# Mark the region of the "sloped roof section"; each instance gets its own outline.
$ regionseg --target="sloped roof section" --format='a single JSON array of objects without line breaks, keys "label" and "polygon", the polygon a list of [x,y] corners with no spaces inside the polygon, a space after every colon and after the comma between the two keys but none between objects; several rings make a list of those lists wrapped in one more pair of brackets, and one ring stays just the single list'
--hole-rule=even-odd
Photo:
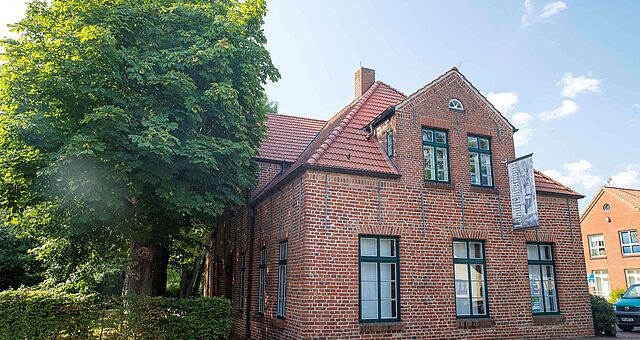
[{"label": "sloped roof section", "polygon": [[270,113],[265,123],[267,130],[266,137],[261,144],[259,150],[258,158],[276,161],[281,161],[294,162],[302,152],[317,135],[318,133],[326,123],[326,121],[301,117]]},{"label": "sloped roof section", "polygon": [[635,189],[612,187],[605,186],[604,189],[609,191],[634,207],[640,210],[640,190]]},{"label": "sloped roof section", "polygon": [[534,170],[534,175],[536,188],[536,192],[546,193],[554,195],[558,195],[580,199],[585,197],[581,194],[564,185],[548,176],[537,170]]}]

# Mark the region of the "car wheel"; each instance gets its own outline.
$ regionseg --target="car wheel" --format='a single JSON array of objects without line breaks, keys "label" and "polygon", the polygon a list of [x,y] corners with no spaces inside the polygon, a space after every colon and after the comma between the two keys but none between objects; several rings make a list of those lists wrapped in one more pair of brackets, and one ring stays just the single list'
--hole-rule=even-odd
[{"label": "car wheel", "polygon": [[628,325],[618,325],[619,328],[623,331],[627,332],[631,332],[634,328],[634,326]]}]

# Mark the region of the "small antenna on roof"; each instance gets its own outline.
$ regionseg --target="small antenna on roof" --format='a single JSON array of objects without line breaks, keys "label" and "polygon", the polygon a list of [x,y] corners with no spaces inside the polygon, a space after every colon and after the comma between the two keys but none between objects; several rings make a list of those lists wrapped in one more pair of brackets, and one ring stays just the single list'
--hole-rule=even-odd
[{"label": "small antenna on roof", "polygon": [[360,60],[359,63],[360,69],[362,66],[362,60]]},{"label": "small antenna on roof", "polygon": [[462,64],[462,60],[461,60],[457,68],[460,69],[460,68]]}]

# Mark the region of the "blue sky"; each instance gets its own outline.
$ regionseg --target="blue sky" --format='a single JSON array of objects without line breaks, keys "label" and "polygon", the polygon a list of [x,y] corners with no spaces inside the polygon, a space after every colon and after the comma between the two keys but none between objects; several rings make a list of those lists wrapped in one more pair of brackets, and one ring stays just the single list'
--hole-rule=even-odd
[{"label": "blue sky", "polygon": [[520,155],[534,153],[535,167],[588,196],[580,202],[583,209],[599,187],[612,177],[612,185],[640,188],[640,149],[632,141],[632,133],[640,131],[640,27],[637,23],[640,1],[411,1],[294,1],[279,0],[270,2],[265,28],[269,50],[283,77],[279,82],[266,86],[270,99],[279,102],[279,113],[327,119],[353,98],[353,74],[360,65],[376,69],[376,77],[409,94],[454,66],[461,65],[460,70],[518,127],[516,152]]},{"label": "blue sky", "polygon": [[[353,98],[353,75],[359,64],[375,69],[377,78],[409,94],[452,67],[460,65],[460,69],[521,131],[516,133],[518,155],[534,153],[535,166],[587,196],[580,204],[584,207],[600,185],[612,177],[614,185],[640,188],[640,150],[632,139],[632,133],[640,131],[640,27],[637,23],[640,1],[438,1],[325,0],[321,1],[269,0],[265,29],[272,58],[282,75],[280,82],[266,86],[270,99],[279,102],[279,113],[327,119]],[[0,36],[7,36],[6,24],[17,21],[24,13],[24,0],[0,0]]]}]

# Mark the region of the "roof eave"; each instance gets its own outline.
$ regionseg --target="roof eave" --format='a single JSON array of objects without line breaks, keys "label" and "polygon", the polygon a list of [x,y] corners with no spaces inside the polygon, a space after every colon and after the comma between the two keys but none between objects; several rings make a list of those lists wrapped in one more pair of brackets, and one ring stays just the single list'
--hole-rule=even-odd
[{"label": "roof eave", "polygon": [[380,124],[391,117],[395,114],[395,105],[391,105],[393,106],[390,106],[381,113],[376,117],[368,124],[363,127],[363,130],[367,132],[371,132],[373,128],[377,127]]}]

